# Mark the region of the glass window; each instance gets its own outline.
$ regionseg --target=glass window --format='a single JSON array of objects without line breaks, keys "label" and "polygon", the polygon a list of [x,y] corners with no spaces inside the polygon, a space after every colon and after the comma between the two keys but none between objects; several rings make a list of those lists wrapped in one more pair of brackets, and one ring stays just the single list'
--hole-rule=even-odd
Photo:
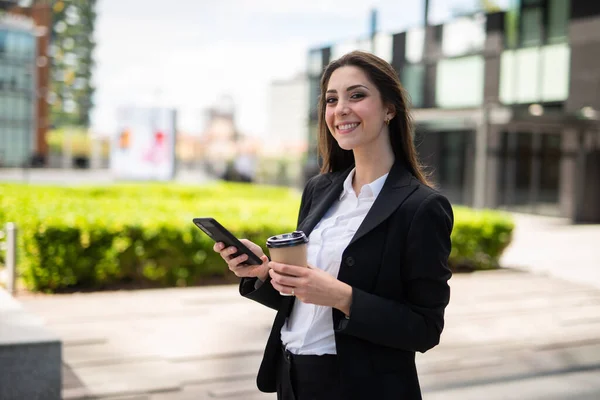
[{"label": "glass window", "polygon": [[532,171],[533,149],[533,138],[531,133],[518,133],[517,137],[515,183],[515,200],[514,204],[519,205],[530,204],[530,189],[532,182]]},{"label": "glass window", "polygon": [[473,56],[460,58],[441,60],[437,66],[436,93],[436,102],[439,107],[455,108],[466,107],[472,107],[481,105],[483,101],[484,73],[484,60],[482,56]]},{"label": "glass window", "polygon": [[472,14],[478,12],[494,12],[508,9],[512,6],[514,6],[514,0],[496,0],[492,1],[470,0],[430,0],[429,21],[433,25],[441,24],[454,19],[458,16],[462,16]]},{"label": "glass window", "polygon": [[11,57],[15,57],[18,53],[18,33],[9,31],[7,35],[6,46],[6,50],[7,54]]},{"label": "glass window", "polygon": [[542,31],[543,15],[542,8],[538,7],[533,8],[526,8],[522,10],[521,21],[521,45],[525,47],[530,46],[539,46],[542,42],[542,36],[541,38]]},{"label": "glass window", "polygon": [[570,9],[570,0],[549,0],[548,5],[549,9],[548,28],[548,43],[559,43],[566,42],[567,38],[567,32]]},{"label": "glass window", "polygon": [[[0,92],[0,121],[1,121],[8,116],[7,110],[8,102],[5,94],[1,91]],[[4,124],[0,124],[1,127]]]},{"label": "glass window", "polygon": [[16,36],[17,37],[16,41],[17,51],[18,57],[23,60],[27,57],[27,34],[23,32],[19,32]]},{"label": "glass window", "polygon": [[2,30],[0,30],[0,54],[4,54],[6,52],[7,40],[7,32]]},{"label": "glass window", "polygon": [[542,134],[540,158],[540,188],[538,202],[543,205],[550,204],[554,204],[559,202],[560,163],[561,159],[561,134]]},{"label": "glass window", "polygon": [[440,166],[438,173],[440,186],[446,195],[455,202],[459,203],[463,203],[463,184],[465,168],[466,152],[466,132],[458,131],[441,133],[441,143]]},{"label": "glass window", "polygon": [[515,90],[517,66],[515,65],[516,59],[514,51],[504,51],[501,56],[500,77],[500,95],[499,93],[500,101],[504,104],[511,104],[515,102],[516,95]]},{"label": "glass window", "polygon": [[507,48],[514,48],[518,46],[519,28],[519,11],[518,7],[513,7],[506,11],[505,18],[505,39]]},{"label": "glass window", "polygon": [[404,87],[410,96],[410,98],[413,107],[417,108],[423,105],[423,89],[425,73],[425,69],[424,65],[414,65],[406,64],[401,71],[401,81]]},{"label": "glass window", "polygon": [[22,120],[27,120],[31,119],[32,116],[30,110],[28,110],[29,100],[25,97],[18,97],[16,106],[18,118]]},{"label": "glass window", "polygon": [[8,72],[8,68],[7,66],[0,63],[0,93],[5,90],[7,90]]},{"label": "glass window", "polygon": [[543,101],[563,101],[567,99],[569,92],[570,68],[570,47],[566,44],[557,44],[543,47],[541,52],[542,62],[542,77],[541,81],[542,87],[541,97]]},{"label": "glass window", "polygon": [[520,49],[516,53],[516,71],[517,76],[516,89],[516,102],[521,103],[526,103],[539,101],[540,95],[539,89],[540,85],[539,65],[540,51],[536,48]]}]

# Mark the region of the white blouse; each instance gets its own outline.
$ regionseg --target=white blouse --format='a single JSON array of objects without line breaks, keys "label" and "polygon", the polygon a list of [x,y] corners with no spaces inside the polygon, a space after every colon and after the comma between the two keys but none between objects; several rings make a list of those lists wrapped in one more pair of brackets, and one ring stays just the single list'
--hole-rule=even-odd
[{"label": "white blouse", "polygon": [[[340,267],[342,254],[363,221],[383,187],[388,174],[382,176],[371,183],[363,186],[358,197],[353,190],[352,183],[355,172],[354,168],[344,182],[339,201],[335,202],[315,227],[309,236],[308,251],[308,265],[322,269],[337,278]],[[294,354],[311,355],[336,354],[336,350],[331,307],[306,304],[297,299],[290,315],[281,329],[281,340],[288,350]]]}]

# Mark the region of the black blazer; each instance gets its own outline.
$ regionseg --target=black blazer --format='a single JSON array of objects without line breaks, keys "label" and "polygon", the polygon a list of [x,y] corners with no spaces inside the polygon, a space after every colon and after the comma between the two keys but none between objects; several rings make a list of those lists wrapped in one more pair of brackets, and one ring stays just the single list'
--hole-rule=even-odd
[{"label": "black blazer", "polygon": [[[420,183],[401,162],[395,162],[378,197],[343,254],[338,279],[352,286],[353,292],[350,317],[346,318],[340,310],[332,309],[337,354],[340,362],[343,399],[422,399],[415,364],[415,351],[424,352],[438,344],[444,324],[444,310],[449,301],[450,289],[447,282],[452,275],[447,263],[451,248],[450,236],[453,225],[453,213],[449,201],[436,191]],[[277,310],[276,315],[257,378],[258,389],[265,392],[276,392],[276,365],[281,348],[280,331],[293,306],[295,298],[280,296],[268,281],[255,290],[255,279],[244,278],[240,284],[240,294]],[[341,172],[322,174],[310,179],[303,192],[297,228],[308,235],[343,191],[343,183],[351,169]]]}]

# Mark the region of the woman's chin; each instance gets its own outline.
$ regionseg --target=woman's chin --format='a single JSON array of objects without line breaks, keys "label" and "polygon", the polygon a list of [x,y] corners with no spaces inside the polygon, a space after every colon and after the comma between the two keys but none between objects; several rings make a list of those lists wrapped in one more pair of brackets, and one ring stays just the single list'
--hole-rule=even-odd
[{"label": "woman's chin", "polygon": [[355,146],[354,145],[354,144],[349,142],[343,141],[339,141],[337,142],[340,148],[344,150],[353,150]]}]

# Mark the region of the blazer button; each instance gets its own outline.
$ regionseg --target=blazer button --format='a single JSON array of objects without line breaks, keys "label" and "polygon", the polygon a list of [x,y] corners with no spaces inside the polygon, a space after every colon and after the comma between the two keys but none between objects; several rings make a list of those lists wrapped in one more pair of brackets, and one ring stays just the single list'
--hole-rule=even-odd
[{"label": "blazer button", "polygon": [[350,256],[345,259],[345,261],[346,265],[351,267],[355,265],[355,261],[353,257]]}]

